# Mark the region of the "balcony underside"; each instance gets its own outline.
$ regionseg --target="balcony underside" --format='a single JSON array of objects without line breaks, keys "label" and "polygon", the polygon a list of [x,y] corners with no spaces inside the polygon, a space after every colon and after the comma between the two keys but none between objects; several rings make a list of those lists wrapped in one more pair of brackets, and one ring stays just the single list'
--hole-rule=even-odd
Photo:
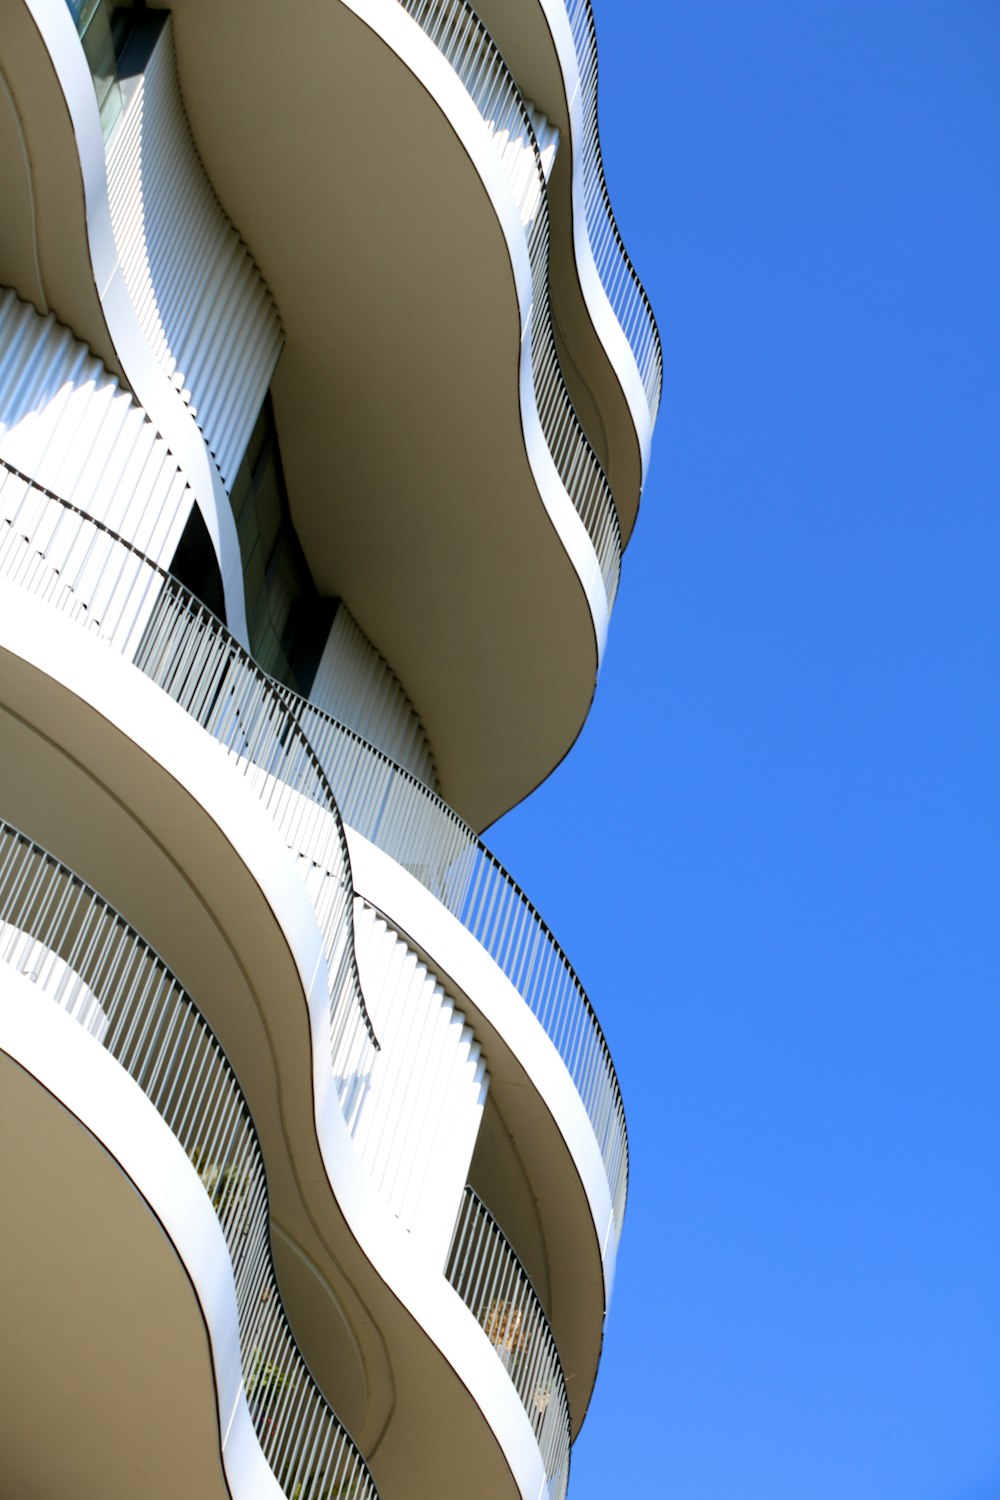
[{"label": "balcony underside", "polygon": [[109,1152],[41,1083],[0,1049],[0,1191],[2,1198],[0,1325],[3,1329],[3,1357],[0,1363],[0,1425],[4,1494],[47,1499],[71,1495],[77,1500],[134,1500],[138,1494],[198,1496],[200,1500],[229,1500],[222,1468],[216,1392],[203,1314],[186,1270],[157,1218]]},{"label": "balcony underside", "polygon": [[5,769],[3,800],[25,830],[95,885],[158,950],[199,1005],[232,1061],[252,1112],[267,1163],[276,1266],[295,1336],[324,1392],[361,1447],[383,1492],[434,1500],[442,1494],[476,1493],[492,1500],[516,1500],[511,1464],[538,1462],[524,1414],[495,1354],[438,1269],[416,1261],[406,1236],[366,1189],[331,1088],[322,1093],[330,1055],[321,1046],[328,1005],[318,937],[302,884],[220,750],[167,697],[77,627],[55,622],[56,646],[44,645],[46,610],[26,601],[19,622],[6,596],[0,650],[0,753]]},{"label": "balcony underside", "polygon": [[6,0],[0,11],[0,72],[7,88],[0,89],[0,201],[3,205],[3,230],[0,234],[0,285],[11,288],[43,313],[51,310],[82,339],[115,375],[122,372],[105,320],[92,271],[80,160],[63,91],[28,6],[19,0]]},{"label": "balcony underside", "polygon": [[473,1185],[496,1214],[544,1302],[566,1374],[573,1436],[581,1430],[595,1382],[602,1346],[604,1318],[613,1280],[617,1243],[608,1182],[592,1127],[566,1068],[555,1047],[502,972],[465,929],[408,872],[351,829],[347,829],[356,889],[400,931],[459,1001],[480,1040],[490,1065],[489,1139],[478,1144]]},{"label": "balcony underside", "polygon": [[[581,141],[573,139],[568,95],[580,88],[565,0],[476,0],[476,7],[526,97],[560,130],[560,147],[548,188],[552,214],[551,291],[554,317],[561,342],[561,361],[577,409],[607,473],[616,502],[625,544],[635,525],[648,456],[652,425],[638,370],[594,269],[581,267],[573,241],[587,242],[588,228],[578,212],[574,218],[573,177],[581,173]],[[572,88],[561,62],[562,54],[572,74]],[[610,331],[607,344],[602,338],[602,329]],[[590,298],[583,290],[586,277]]]},{"label": "balcony underside", "polygon": [[[180,76],[195,139],[226,211],[246,238],[275,297],[287,338],[272,387],[294,519],[320,590],[341,596],[401,679],[427,726],[446,799],[479,829],[530,791],[570,748],[590,705],[602,632],[539,492],[522,421],[521,390],[524,238],[512,206],[503,224],[481,171],[509,192],[474,109],[446,63],[394,0],[366,7],[421,56],[438,100],[388,44],[345,5],[327,0],[296,0],[280,14],[230,1],[212,6],[182,0],[172,7]],[[239,66],[232,67],[233,36],[239,36]]]},{"label": "balcony underside", "polygon": [[[521,335],[531,287],[524,238],[505,179],[473,105],[433,45],[393,0],[371,4],[391,29],[403,26],[448,105],[449,114],[387,43],[338,0],[298,0],[281,15],[231,3],[207,6],[182,2],[172,8],[182,87],[195,139],[224,207],[250,246],[276,299],[288,341],[272,386],[294,518],[320,589],[343,599],[402,680],[429,731],[446,799],[480,830],[543,781],[573,743],[590,707],[608,616],[591,544],[558,478],[536,418],[522,419],[522,395],[532,371]],[[115,349],[90,267],[104,220],[86,205],[103,192],[103,159],[84,160],[48,48],[69,21],[59,0],[10,1],[0,55],[16,107],[0,113],[3,179],[19,207],[16,232],[0,247],[0,280],[64,322],[128,382],[130,354]],[[50,8],[43,38],[32,14]],[[240,67],[232,67],[233,36],[239,36]]]}]

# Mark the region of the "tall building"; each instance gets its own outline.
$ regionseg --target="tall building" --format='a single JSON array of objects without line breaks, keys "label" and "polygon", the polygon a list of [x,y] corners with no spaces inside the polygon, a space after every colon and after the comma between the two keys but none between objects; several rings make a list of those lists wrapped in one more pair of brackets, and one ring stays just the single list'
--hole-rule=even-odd
[{"label": "tall building", "polygon": [[590,999],[545,920],[479,835],[533,789],[569,750],[587,714],[646,467],[662,377],[656,322],[615,227],[600,161],[595,35],[587,0],[250,0],[179,0],[170,8],[79,0],[2,0],[0,30],[0,1099],[2,1119],[0,1490],[14,1497],[224,1497],[561,1500],[596,1376],[628,1184],[626,1121],[613,1063]]}]

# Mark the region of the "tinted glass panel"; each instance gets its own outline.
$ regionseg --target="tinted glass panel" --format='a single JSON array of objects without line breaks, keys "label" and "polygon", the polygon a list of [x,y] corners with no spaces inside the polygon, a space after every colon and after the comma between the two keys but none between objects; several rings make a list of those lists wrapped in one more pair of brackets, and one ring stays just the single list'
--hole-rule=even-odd
[{"label": "tinted glass panel", "polygon": [[255,426],[231,493],[243,565],[249,639],[252,652],[264,670],[303,694],[308,693],[335,609],[335,602],[319,596],[291,521],[271,403],[268,397]]}]

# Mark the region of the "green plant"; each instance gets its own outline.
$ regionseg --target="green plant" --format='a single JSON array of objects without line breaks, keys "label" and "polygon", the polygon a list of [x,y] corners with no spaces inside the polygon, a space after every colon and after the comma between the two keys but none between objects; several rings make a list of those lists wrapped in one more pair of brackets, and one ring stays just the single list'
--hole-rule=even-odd
[{"label": "green plant", "polygon": [[273,1362],[264,1360],[259,1349],[254,1354],[254,1365],[246,1384],[247,1400],[263,1409],[273,1398],[276,1394],[289,1385],[292,1377]]},{"label": "green plant", "polygon": [[250,1175],[248,1170],[241,1170],[233,1164],[223,1165],[207,1161],[204,1151],[196,1149],[188,1154],[207,1192],[217,1214],[221,1220],[235,1206],[243,1205],[248,1192]]},{"label": "green plant", "polygon": [[362,1495],[365,1490],[365,1481],[360,1478],[352,1478],[339,1484],[324,1486],[322,1476],[312,1474],[295,1484],[291,1490],[286,1490],[290,1500],[347,1500]]}]

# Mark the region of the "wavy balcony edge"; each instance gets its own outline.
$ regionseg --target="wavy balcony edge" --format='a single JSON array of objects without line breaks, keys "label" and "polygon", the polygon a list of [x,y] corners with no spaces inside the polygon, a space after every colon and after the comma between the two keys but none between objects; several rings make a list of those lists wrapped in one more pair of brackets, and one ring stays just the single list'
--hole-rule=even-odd
[{"label": "wavy balcony edge", "polygon": [[[155,1470],[175,1493],[196,1493],[213,1500],[282,1495],[260,1452],[239,1377],[239,1350],[231,1277],[224,1247],[211,1243],[217,1228],[209,1205],[198,1220],[202,1190],[185,1157],[160,1122],[143,1117],[86,1054],[68,1081],[57,1070],[60,1054],[76,1060],[76,1023],[60,1017],[71,1036],[53,1038],[27,982],[11,971],[0,975],[0,1115],[7,1143],[0,1162],[6,1215],[33,1229],[5,1235],[4,1351],[17,1370],[17,1384],[5,1383],[4,1478],[12,1494],[63,1494],[130,1500],[137,1470]],[[187,1190],[165,1195],[148,1176],[150,1169],[192,1177]],[[120,1140],[92,1114],[113,1100],[130,1136]],[[131,1142],[142,1142],[147,1166],[123,1167]],[[223,1404],[235,1412],[223,1446],[218,1408]],[[41,1302],[45,1315],[25,1322],[25,1309]],[[39,1202],[38,1182],[44,1180],[52,1209]],[[31,1289],[33,1297],[10,1298],[14,1286]],[[52,1410],[60,1412],[57,1444],[53,1442]],[[86,1194],[86,1219],[72,1208]],[[176,1430],[186,1433],[183,1451],[176,1442]]]},{"label": "wavy balcony edge", "polygon": [[[338,1097],[337,1100],[337,1104],[339,1104],[339,1112],[342,1113],[343,1108],[343,1104],[342,1097]],[[327,1078],[332,1083],[330,1071],[330,1065],[327,1061]],[[531,1410],[528,1409],[528,1416],[530,1422],[531,1420]],[[548,1442],[552,1442],[552,1433],[550,1433]],[[544,1407],[541,1407],[540,1411],[544,1413]],[[562,1466],[558,1466],[560,1471]],[[600,1314],[597,1315],[600,1316]]]},{"label": "wavy balcony edge", "polygon": [[565,1500],[569,1479],[571,1431],[566,1381],[553,1333],[543,1310],[541,1301],[497,1221],[472,1188],[468,1185],[458,1215],[445,1269],[447,1279],[469,1307],[512,1381],[534,1431],[546,1473],[549,1500]]},{"label": "wavy balcony edge", "polygon": [[[562,482],[588,532],[598,558],[609,610],[613,606],[619,582],[622,539],[617,507],[602,466],[576,412],[560,364],[552,323],[549,284],[550,215],[545,164],[532,116],[498,48],[468,0],[395,0],[441,53],[472,100],[505,172],[524,229],[531,269],[530,349],[535,401],[545,439]],[[369,11],[367,0],[344,0],[360,12]]]},{"label": "wavy balcony edge", "polygon": [[[592,319],[612,363],[637,433],[640,463],[640,493],[648,473],[653,430],[659,414],[663,381],[663,351],[654,310],[619,230],[605,174],[599,126],[599,59],[596,24],[591,0],[541,0],[566,83],[573,162],[572,189],[574,253],[580,285]],[[623,508],[623,531],[628,542],[638,505]],[[555,8],[565,16],[571,36],[568,47]]]},{"label": "wavy balcony edge", "polygon": [[632,533],[645,481],[662,383],[662,351],[653,311],[617,228],[605,178],[597,112],[598,55],[590,0],[474,0],[523,93],[559,133],[560,146],[548,184],[553,218],[552,299],[568,379],[613,488],[626,544]]},{"label": "wavy balcony edge", "polygon": [[[594,334],[614,375],[618,397],[625,402],[639,456],[635,481],[616,463],[617,484],[613,484],[615,510],[626,538],[631,531],[646,470],[662,384],[662,351],[653,311],[618,231],[605,180],[597,122],[597,36],[589,3],[566,9],[563,0],[541,0],[567,105],[566,121],[558,131],[560,147],[552,147],[550,124],[525,101],[516,74],[490,29],[512,14],[489,9],[488,19],[465,0],[397,0],[437,44],[466,84],[501,154],[510,155],[509,140],[520,136],[530,147],[543,203],[535,209],[523,163],[507,164],[515,192],[520,194],[522,220],[530,224],[529,239],[535,273],[535,305],[543,314],[539,321],[549,352],[533,351],[544,389],[553,385],[543,369],[543,359],[559,361],[552,334],[549,245],[555,222],[550,206],[549,163],[555,149],[554,181],[560,181],[563,151],[569,151],[571,188],[568,204],[576,268],[575,274]],[[552,416],[542,414],[553,452],[559,452],[552,430]],[[607,425],[606,395],[597,412]],[[499,93],[506,99],[505,112],[496,106]],[[557,380],[572,405],[565,379]],[[538,228],[544,231],[537,244],[533,241]]]},{"label": "wavy balcony edge", "polygon": [[[407,1394],[432,1403],[422,1415],[422,1430],[438,1433],[428,1451],[435,1461],[418,1473],[409,1454],[410,1492],[424,1497],[441,1492],[433,1474],[475,1460],[475,1469],[456,1482],[467,1488],[491,1473],[496,1486],[501,1470],[524,1500],[547,1495],[547,1480],[536,1433],[515,1388],[473,1315],[438,1267],[415,1255],[411,1238],[374,1191],[352,1141],[330,1060],[328,983],[321,939],[306,892],[285,867],[289,854],[221,755],[205,757],[202,732],[175,703],[140,675],[129,696],[122,691],[135,669],[43,605],[26,598],[22,622],[3,626],[4,651],[20,662],[16,679],[7,671],[7,696],[16,681],[15,713],[43,726],[55,716],[66,726],[61,739],[89,776],[113,774],[107,792],[119,799],[120,753],[154,779],[150,790],[165,776],[174,784],[169,799],[144,813],[156,850],[167,854],[166,869],[191,843],[188,818],[210,819],[214,837],[273,912],[264,929],[256,918],[252,939],[236,938],[241,953],[266,945],[283,955],[297,977],[290,990],[286,980],[266,1001],[276,1023],[265,1043],[269,1067],[276,1066],[283,1123],[264,1138],[265,1154],[280,1137],[295,1147],[297,1191],[334,1267],[341,1262],[378,1312],[379,1325],[409,1368]],[[224,869],[214,855],[196,865],[212,911]],[[230,1020],[227,1048],[243,1075],[255,1071],[239,1050],[248,1045],[245,1024]],[[99,719],[121,743],[121,751],[109,757],[105,731],[93,733]],[[226,878],[225,901],[243,926],[247,921]],[[381,1468],[390,1460],[390,1444],[384,1435],[376,1445]],[[167,806],[179,798],[193,810],[181,820]],[[447,1433],[463,1432],[460,1451],[453,1453]],[[63,706],[73,699],[74,726],[72,731]],[[476,1424],[468,1425],[469,1402],[478,1412]],[[48,617],[48,630],[34,616]]]},{"label": "wavy balcony edge", "polygon": [[[227,611],[238,637],[245,638],[245,601],[236,527],[220,471],[193,413],[163,369],[150,344],[121,263],[112,219],[107,157],[93,80],[66,0],[23,0],[13,8],[5,28],[3,62],[11,49],[17,72],[11,75],[24,92],[16,100],[23,153],[31,165],[28,193],[36,248],[35,287],[18,293],[46,314],[54,306],[61,320],[125,383],[153,425],[169,445],[201,511],[219,560]],[[69,140],[80,182],[81,196],[63,184],[68,168],[62,154]],[[46,186],[50,176],[63,187],[57,196]],[[42,132],[50,126],[51,140]]]},{"label": "wavy balcony edge", "polygon": [[[648,448],[663,369],[655,318],[628,321],[645,297],[617,231],[601,163],[591,0],[510,0],[545,40],[546,89],[522,83],[468,0],[292,0],[281,24],[237,0],[125,0],[13,0],[1,45],[0,152],[12,195],[11,240],[0,252],[0,715],[8,812],[27,833],[0,822],[0,984],[118,1080],[106,1103],[132,1092],[213,1229],[238,1326],[215,1373],[203,1335],[200,1392],[176,1430],[203,1433],[222,1485],[305,1500],[349,1493],[565,1500],[571,1450],[594,1388],[626,1202],[629,1140],[615,1066],[589,997],[546,922],[477,835],[559,765],[589,712]],[[0,1064],[39,1129],[59,1169],[89,1154],[102,1192],[128,1202],[148,1244],[131,1257],[184,1290],[186,1329],[206,1327],[190,1273],[137,1178],[0,1044]],[[73,1302],[50,1257],[38,1277],[61,1298],[60,1334],[98,1347],[95,1303]],[[147,1471],[166,1478],[166,1401],[153,1398],[144,1436],[162,1450]],[[18,1219],[53,1246],[55,1217],[26,1199]],[[115,1216],[99,1214],[80,1261],[93,1267]],[[105,1046],[122,1040],[136,1046],[134,1078]],[[294,577],[271,574],[273,524]],[[38,1008],[40,983],[63,1007]],[[555,6],[562,52],[545,29]]]},{"label": "wavy balcony edge", "polygon": [[[6,484],[0,491],[5,538],[0,554],[1,570],[113,645],[216,739],[282,831],[282,838],[321,880],[307,879],[330,973],[327,1054],[336,1077],[340,1109],[350,1123],[360,1102],[356,1081],[368,1074],[376,1042],[358,978],[350,902],[354,879],[337,796],[347,796],[355,821],[376,838],[397,865],[417,870],[429,895],[460,920],[476,946],[489,955],[549,1037],[561,1057],[604,1162],[611,1198],[614,1244],[620,1231],[627,1183],[627,1140],[617,1080],[599,1024],[571,967],[534,908],[470,830],[436,796],[379,752],[264,677],[213,617],[164,573],[111,531],[4,465]],[[607,1284],[597,1302],[599,1322],[607,1305],[613,1262],[602,1221],[595,1226],[602,1257],[608,1257]],[[597,1350],[582,1357],[586,1392],[596,1372]],[[333,842],[315,829],[317,816],[337,833]],[[325,739],[313,748],[316,725],[322,726]]]},{"label": "wavy balcony edge", "polygon": [[651,426],[657,418],[662,391],[663,367],[662,345],[652,305],[627,250],[617,224],[605,175],[600,138],[598,104],[598,52],[596,27],[591,0],[564,0],[574,39],[582,89],[584,187],[583,193],[589,240],[597,274],[631,348],[646,396]]},{"label": "wavy balcony edge", "polygon": [[[611,1055],[595,1012],[572,966],[537,910],[473,831],[430,788],[352,731],[267,677],[215,617],[164,570],[112,530],[0,460],[0,572],[97,632],[178,703],[224,747],[285,833],[285,840],[315,868],[335,871],[341,898],[328,896],[316,912],[328,960],[335,969],[331,982],[331,1050],[347,1078],[356,1072],[362,1052],[377,1047],[358,976],[349,893],[354,894],[344,820],[416,876],[491,956],[547,1032],[570,1073],[592,1125],[608,1176],[618,1231],[624,1216],[629,1161],[624,1109]],[[331,818],[335,836],[303,826],[303,801]],[[346,950],[338,943],[341,924],[352,934]],[[343,1015],[336,1014],[343,993],[353,996]],[[348,1116],[353,1108],[345,1091],[341,1101]]]},{"label": "wavy balcony edge", "polygon": [[[585,1419],[600,1364],[603,1329],[613,1290],[619,1235],[606,1169],[583,1102],[560,1054],[503,971],[460,922],[436,901],[419,879],[373,844],[348,828],[355,883],[360,895],[439,978],[477,1032],[490,1065],[490,1099],[496,1111],[489,1129],[484,1119],[486,1156],[473,1160],[468,1181],[490,1205],[502,1206],[508,1231],[530,1245],[532,1219],[544,1239],[544,1253],[534,1263],[546,1289],[545,1307],[567,1372],[573,1435],[578,1435]],[[526,1218],[497,1182],[497,1149],[490,1139],[497,1128],[519,1153],[533,1207]]]},{"label": "wavy balcony edge", "polygon": [[[300,1487],[351,1483],[359,1494],[376,1500],[377,1491],[360,1452],[330,1408],[306,1366],[285,1315],[271,1257],[267,1186],[261,1150],[246,1101],[229,1061],[201,1012],[168,968],[124,918],[85,881],[6,821],[0,823],[0,965],[27,979],[42,1002],[62,1011],[84,1042],[71,1069],[56,1067],[58,1099],[80,1112],[96,1045],[131,1080],[183,1153],[192,1185],[198,1184],[213,1213],[229,1261],[230,1300],[238,1327],[240,1378],[236,1403],[225,1391],[226,1354],[215,1349],[223,1329],[213,1329],[223,1457],[238,1413],[245,1442],[248,1411],[261,1454],[284,1493],[292,1497]],[[176,1192],[177,1166],[157,1176],[148,1125],[136,1121],[136,1101],[105,1072],[102,1086],[114,1099],[83,1117],[152,1203],[158,1204],[165,1227],[178,1220],[162,1206]],[[55,1027],[35,1057],[66,1047],[67,1032]],[[202,1305],[212,1328],[214,1310],[202,1291]],[[212,1282],[189,1265],[189,1272],[203,1288]],[[75,1076],[73,1090],[67,1089],[66,1072]],[[183,1260],[184,1234],[175,1245]]]},{"label": "wavy balcony edge", "polygon": [[[599,1317],[608,1303],[614,1254],[627,1189],[627,1142],[620,1093],[603,1033],[575,973],[539,915],[485,848],[442,801],[380,752],[265,677],[210,614],[158,568],[109,530],[4,465],[6,483],[0,490],[4,537],[0,560],[3,572],[68,613],[115,647],[216,739],[274,819],[306,875],[330,973],[328,1046],[342,1111],[352,1123],[362,1098],[358,1082],[370,1073],[376,1043],[357,972],[350,901],[354,883],[338,797],[363,831],[373,835],[397,867],[414,869],[433,903],[459,920],[476,949],[487,953],[558,1052],[602,1158],[612,1204],[612,1230],[597,1211],[595,1224],[607,1281],[599,1298]],[[590,1391],[600,1347],[577,1361]]]},{"label": "wavy balcony edge", "polygon": [[[412,569],[395,580],[383,603],[366,590],[355,609],[363,627],[406,681],[436,744],[451,801],[481,828],[522,798],[550,772],[574,741],[589,708],[608,623],[607,598],[592,540],[563,484],[541,428],[528,349],[522,346],[521,374],[509,400],[522,417],[520,462],[531,475],[528,535],[519,537],[519,556],[527,543],[532,572],[546,581],[521,593],[515,613],[508,591],[493,589],[489,614],[480,588],[476,610],[461,632],[463,656],[455,661],[456,691],[446,692],[434,668],[442,643],[424,639],[408,606]],[[139,400],[179,456],[221,555],[228,611],[242,640],[242,582],[232,520],[218,474],[192,415],[150,351],[120,269],[109,211],[104,146],[93,88],[72,21],[61,0],[26,0],[65,96],[84,182],[87,253],[93,266],[94,300]],[[531,274],[524,235],[501,164],[467,92],[432,44],[394,1],[376,7],[419,36],[423,50],[406,40],[404,66],[437,110],[460,120],[459,137],[474,135],[472,154],[507,247],[522,309],[531,307]],[[289,423],[290,336],[277,371],[281,380],[279,421]],[[515,673],[498,643],[523,636],[536,642]],[[294,434],[281,444],[287,467],[301,466]],[[557,652],[563,663],[555,693],[545,662]],[[295,490],[306,495],[315,488],[307,459]],[[313,550],[308,536],[302,533],[315,570],[318,556],[340,556],[342,548]],[[506,458],[493,478],[511,494]],[[81,311],[78,324],[98,332],[94,311]],[[449,578],[465,570],[454,559],[446,564]],[[336,578],[322,585],[337,594],[345,588]],[[530,742],[516,725],[533,724]],[[510,712],[498,713],[496,703],[510,701]],[[174,31],[186,12],[173,10]],[[539,614],[544,593],[547,625]],[[428,67],[439,85],[428,87]]]}]

